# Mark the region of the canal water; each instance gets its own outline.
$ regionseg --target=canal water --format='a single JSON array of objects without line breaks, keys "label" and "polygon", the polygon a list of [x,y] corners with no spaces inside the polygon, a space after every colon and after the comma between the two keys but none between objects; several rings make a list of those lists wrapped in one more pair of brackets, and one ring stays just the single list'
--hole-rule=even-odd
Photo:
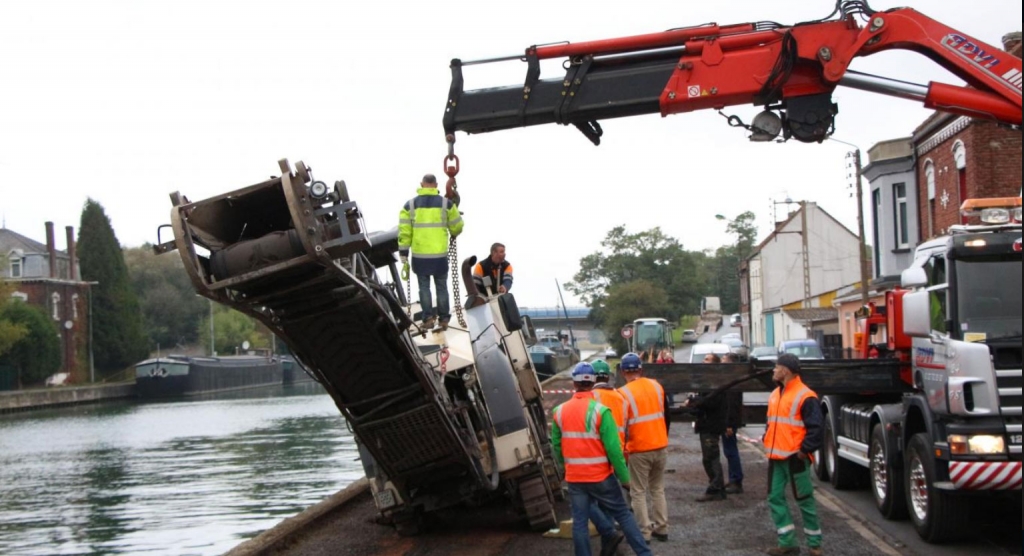
[{"label": "canal water", "polygon": [[354,441],[331,399],[315,382],[286,388],[265,389],[209,398],[142,403],[126,402],[0,417],[0,555],[11,556],[109,554],[194,555],[220,554],[340,490],[363,475]]}]

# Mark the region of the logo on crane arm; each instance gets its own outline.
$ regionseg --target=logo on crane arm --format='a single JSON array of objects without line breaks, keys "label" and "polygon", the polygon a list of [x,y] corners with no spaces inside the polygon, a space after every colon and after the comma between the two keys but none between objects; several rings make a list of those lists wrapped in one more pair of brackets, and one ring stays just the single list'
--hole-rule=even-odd
[{"label": "logo on crane arm", "polygon": [[956,34],[949,34],[942,41],[943,46],[956,53],[966,60],[974,64],[983,69],[990,70],[999,64],[1000,60],[994,55],[988,53],[970,39],[966,37]]},{"label": "logo on crane arm", "polygon": [[693,85],[688,87],[688,98],[698,98],[702,96],[702,91],[700,85]]}]

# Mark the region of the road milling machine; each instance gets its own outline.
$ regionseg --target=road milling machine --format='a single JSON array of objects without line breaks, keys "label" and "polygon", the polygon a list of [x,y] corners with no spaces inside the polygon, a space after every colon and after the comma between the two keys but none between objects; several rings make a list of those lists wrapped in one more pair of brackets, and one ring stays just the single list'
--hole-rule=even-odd
[{"label": "road milling machine", "polygon": [[332,397],[357,440],[363,465],[381,518],[394,524],[400,534],[416,534],[423,527],[423,513],[492,496],[506,496],[536,531],[556,525],[553,504],[562,497],[561,478],[551,456],[541,390],[521,332],[522,322],[512,295],[482,298],[468,276],[475,259],[466,260],[463,279],[469,299],[465,308],[457,307],[458,323],[446,329],[424,330],[417,323],[418,304],[409,303],[396,261],[397,230],[369,233],[357,203],[350,199],[344,181],[333,187],[312,179],[310,170],[301,161],[294,169],[282,159],[279,178],[193,203],[179,193],[171,194],[173,240],[156,245],[157,253],[177,250],[198,294],[258,319],[280,337]]}]

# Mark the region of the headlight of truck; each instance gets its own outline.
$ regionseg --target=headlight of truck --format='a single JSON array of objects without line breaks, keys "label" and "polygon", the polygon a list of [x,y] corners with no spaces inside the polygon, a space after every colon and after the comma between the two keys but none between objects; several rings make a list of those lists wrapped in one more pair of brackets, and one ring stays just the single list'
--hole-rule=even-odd
[{"label": "headlight of truck", "polygon": [[983,435],[968,436],[960,435],[949,435],[948,441],[952,455],[986,455],[1001,454],[1005,453],[1005,444],[1003,436]]}]

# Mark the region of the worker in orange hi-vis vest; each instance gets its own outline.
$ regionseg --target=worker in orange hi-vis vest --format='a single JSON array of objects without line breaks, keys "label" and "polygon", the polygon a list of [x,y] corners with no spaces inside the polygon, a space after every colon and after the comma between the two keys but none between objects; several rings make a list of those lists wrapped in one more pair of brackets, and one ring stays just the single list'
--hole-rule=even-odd
[{"label": "worker in orange hi-vis vest", "polygon": [[[627,383],[620,391],[627,402],[626,425],[626,450],[629,454],[628,464],[630,475],[632,508],[646,540],[654,539],[663,542],[668,542],[668,520],[664,481],[667,459],[669,423],[666,412],[668,398],[664,389],[658,382],[642,376],[642,362],[640,356],[629,352],[621,360],[620,367]],[[652,511],[648,511],[648,494],[650,494]]]},{"label": "worker in orange hi-vis vest", "polygon": [[804,531],[811,556],[820,556],[822,552],[822,533],[816,507],[810,473],[812,454],[823,446],[824,422],[817,395],[803,383],[800,377],[800,360],[792,354],[783,354],[777,360],[772,379],[781,386],[770,395],[767,416],[768,426],[764,438],[769,460],[770,487],[768,501],[770,513],[778,534],[778,545],[765,552],[771,556],[800,555],[795,526],[786,499],[786,492],[792,487],[795,500],[802,514]]},{"label": "worker in orange hi-vis vest", "polygon": [[573,518],[573,543],[575,556],[592,556],[588,522],[593,521],[602,537],[602,556],[614,555],[624,536],[616,533],[607,516],[614,518],[620,525],[626,540],[638,556],[653,556],[625,500],[621,488],[630,488],[629,475],[619,438],[618,428],[609,409],[595,399],[592,390],[596,381],[594,369],[588,362],[578,363],[572,374],[576,392],[572,399],[554,409],[554,420],[551,430],[551,441],[555,462],[564,465]]}]

